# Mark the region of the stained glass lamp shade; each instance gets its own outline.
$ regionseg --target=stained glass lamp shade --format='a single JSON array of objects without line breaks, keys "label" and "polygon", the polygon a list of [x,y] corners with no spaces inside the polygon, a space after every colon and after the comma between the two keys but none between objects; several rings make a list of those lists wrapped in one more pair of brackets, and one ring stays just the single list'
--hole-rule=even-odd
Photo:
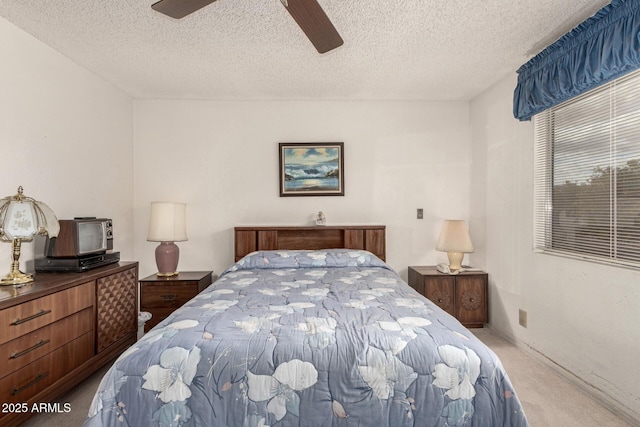
[{"label": "stained glass lamp shade", "polygon": [[6,197],[0,200],[0,240],[12,243],[12,255],[13,259],[10,272],[0,280],[0,285],[14,285],[27,283],[33,280],[32,275],[23,273],[19,270],[19,261],[22,241],[32,241],[34,236],[38,234],[56,237],[59,232],[59,223],[53,211],[45,204],[23,194],[23,189],[20,185],[17,195]]}]

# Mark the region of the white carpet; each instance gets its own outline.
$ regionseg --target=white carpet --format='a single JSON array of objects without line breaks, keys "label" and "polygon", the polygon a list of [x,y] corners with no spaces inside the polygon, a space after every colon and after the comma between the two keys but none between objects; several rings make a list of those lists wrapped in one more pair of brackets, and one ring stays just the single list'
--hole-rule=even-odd
[{"label": "white carpet", "polygon": [[523,406],[531,427],[553,427],[557,426],[568,427],[627,427],[632,426],[608,410],[601,404],[552,369],[527,354],[489,328],[470,329],[475,335],[495,352],[501,360],[512,382],[518,396]]}]

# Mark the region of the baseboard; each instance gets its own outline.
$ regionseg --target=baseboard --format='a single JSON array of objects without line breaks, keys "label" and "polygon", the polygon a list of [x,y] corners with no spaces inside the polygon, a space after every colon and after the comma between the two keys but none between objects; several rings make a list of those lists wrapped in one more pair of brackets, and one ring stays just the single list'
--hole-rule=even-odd
[{"label": "baseboard", "polygon": [[484,326],[488,328],[494,333],[512,344],[527,354],[551,369],[560,375],[573,385],[577,387],[613,413],[631,425],[640,427],[640,414],[588,383],[565,368],[524,342],[509,334],[495,328],[490,323]]}]

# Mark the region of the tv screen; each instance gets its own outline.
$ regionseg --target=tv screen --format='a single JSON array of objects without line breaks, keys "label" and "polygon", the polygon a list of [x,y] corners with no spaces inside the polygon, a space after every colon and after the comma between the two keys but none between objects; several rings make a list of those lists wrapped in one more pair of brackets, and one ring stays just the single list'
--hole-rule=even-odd
[{"label": "tv screen", "polygon": [[102,249],[106,249],[104,222],[80,222],[78,225],[78,238],[79,254],[82,254]]}]

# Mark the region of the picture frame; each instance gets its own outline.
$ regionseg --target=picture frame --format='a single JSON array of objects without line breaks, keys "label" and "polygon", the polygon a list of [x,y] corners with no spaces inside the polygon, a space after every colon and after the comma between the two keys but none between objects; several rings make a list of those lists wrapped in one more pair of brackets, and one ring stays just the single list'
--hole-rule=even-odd
[{"label": "picture frame", "polygon": [[344,196],[344,142],[333,142],[331,143],[279,143],[279,180],[281,197],[318,196]]}]

